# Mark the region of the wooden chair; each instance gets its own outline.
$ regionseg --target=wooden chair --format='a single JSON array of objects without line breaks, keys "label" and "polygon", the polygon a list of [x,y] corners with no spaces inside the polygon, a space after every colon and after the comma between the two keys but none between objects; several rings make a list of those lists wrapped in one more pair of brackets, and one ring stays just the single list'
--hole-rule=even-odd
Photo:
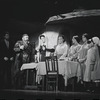
[{"label": "wooden chair", "polygon": [[52,89],[53,87],[56,92],[58,89],[58,63],[57,56],[48,56],[50,57],[45,57],[46,73],[47,73],[46,76],[46,90],[50,90],[51,85],[53,85]]}]

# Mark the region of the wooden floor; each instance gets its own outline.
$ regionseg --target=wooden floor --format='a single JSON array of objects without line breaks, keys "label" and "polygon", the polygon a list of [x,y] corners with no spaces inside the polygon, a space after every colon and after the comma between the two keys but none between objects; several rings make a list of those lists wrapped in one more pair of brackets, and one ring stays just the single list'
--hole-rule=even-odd
[{"label": "wooden floor", "polygon": [[64,92],[60,91],[56,92],[52,91],[46,91],[32,90],[21,90],[7,89],[2,89],[4,90],[0,90],[0,100],[100,100],[100,93],[93,93],[79,92]]}]

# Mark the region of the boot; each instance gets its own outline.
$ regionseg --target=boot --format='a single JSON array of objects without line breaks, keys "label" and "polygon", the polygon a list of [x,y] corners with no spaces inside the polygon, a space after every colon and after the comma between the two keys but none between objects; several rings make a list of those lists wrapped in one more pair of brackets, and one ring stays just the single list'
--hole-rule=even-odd
[{"label": "boot", "polygon": [[93,94],[95,92],[95,88],[96,88],[95,82],[92,82],[91,80],[90,85],[90,90]]},{"label": "boot", "polygon": [[90,82],[84,82],[84,88],[86,92],[90,92]]}]

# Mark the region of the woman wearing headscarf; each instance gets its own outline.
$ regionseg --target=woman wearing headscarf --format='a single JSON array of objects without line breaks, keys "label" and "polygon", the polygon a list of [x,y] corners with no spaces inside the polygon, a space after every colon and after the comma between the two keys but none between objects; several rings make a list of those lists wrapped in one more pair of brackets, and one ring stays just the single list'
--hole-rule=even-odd
[{"label": "woman wearing headscarf", "polygon": [[45,35],[41,34],[43,35],[40,35],[40,40],[39,47],[40,57],[40,61],[45,61],[46,52],[47,44],[46,38]]},{"label": "woman wearing headscarf", "polygon": [[86,66],[86,67],[84,75],[84,79],[85,85],[88,91],[89,90],[90,92],[91,88],[93,92],[93,82],[96,80],[97,76],[97,70],[100,64],[100,60],[99,51],[96,43],[93,37],[92,39],[88,41],[89,46],[88,44],[89,48],[89,49],[87,53],[86,64],[85,62]]},{"label": "woman wearing headscarf", "polygon": [[98,91],[98,86],[100,82],[100,39],[98,37],[94,37],[92,38],[93,40],[95,45],[96,51],[96,59],[95,63],[93,77],[94,75],[94,80],[96,84],[96,85],[95,89],[96,87]]},{"label": "woman wearing headscarf", "polygon": [[79,43],[79,38],[76,34],[76,36],[73,36],[72,41],[73,45],[69,48],[68,55],[68,60],[75,61],[77,61],[78,55],[81,45]]},{"label": "woman wearing headscarf", "polygon": [[95,73],[96,77],[95,75],[95,80],[100,80],[100,39],[97,37],[93,37],[92,39],[95,45],[97,55],[96,53],[96,59],[94,69],[95,72],[96,70],[96,75]]},{"label": "woman wearing headscarf", "polygon": [[53,47],[51,48],[48,47],[48,38],[43,34],[42,33],[39,37],[39,44],[37,48],[36,47],[37,53],[37,62],[41,61],[45,61],[45,57],[48,56],[50,56],[51,53],[54,53],[54,48]]}]

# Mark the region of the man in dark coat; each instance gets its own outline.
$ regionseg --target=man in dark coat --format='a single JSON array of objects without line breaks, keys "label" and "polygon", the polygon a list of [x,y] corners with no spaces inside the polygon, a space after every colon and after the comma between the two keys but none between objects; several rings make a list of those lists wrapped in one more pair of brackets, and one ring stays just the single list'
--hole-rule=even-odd
[{"label": "man in dark coat", "polygon": [[22,65],[23,64],[27,63],[34,62],[34,58],[35,50],[33,46],[29,41],[29,37],[28,34],[23,34],[22,39],[23,40],[20,40],[15,43],[14,50],[16,53],[15,62],[14,67],[15,69],[14,74],[15,88],[23,88],[25,84],[25,74],[26,76],[25,71],[21,71],[20,69]]},{"label": "man in dark coat", "polygon": [[11,71],[12,63],[14,59],[14,54],[12,41],[11,43],[10,39],[9,32],[5,32],[4,35],[4,39],[1,41],[0,46],[0,64],[1,62],[0,69],[0,76],[2,81],[1,82],[2,85],[0,86],[3,88],[11,88]]}]

